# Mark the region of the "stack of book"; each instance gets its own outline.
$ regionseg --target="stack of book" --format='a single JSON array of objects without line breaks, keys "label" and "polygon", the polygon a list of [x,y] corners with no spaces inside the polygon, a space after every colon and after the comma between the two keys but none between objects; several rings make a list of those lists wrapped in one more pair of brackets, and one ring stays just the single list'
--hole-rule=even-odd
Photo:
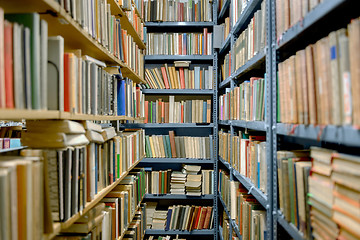
[{"label": "stack of book", "polygon": [[230,212],[231,218],[235,220],[236,223],[239,228],[239,231],[243,239],[254,239],[256,236],[263,240],[267,234],[266,219],[266,212],[263,208],[251,194],[248,194],[248,191],[237,182],[232,181],[230,185],[231,199],[231,207]]},{"label": "stack of book", "polygon": [[155,101],[145,101],[145,119],[144,123],[211,123],[211,99],[207,100],[189,100],[175,101],[175,96],[168,96],[169,102],[163,101],[161,97]]},{"label": "stack of book", "polygon": [[266,14],[265,16],[266,10],[266,1],[262,1],[261,5],[261,9],[256,12],[255,13],[248,26],[240,35],[236,41],[234,47],[234,54],[232,55],[233,59],[234,66],[234,70],[236,70],[242,66],[254,56],[264,49],[266,45]]},{"label": "stack of book", "polygon": [[146,50],[146,55],[212,55],[212,33],[209,33],[207,28],[204,28],[203,33],[147,33],[147,42],[148,46]]},{"label": "stack of book", "polygon": [[170,193],[173,194],[179,194],[184,195],[185,193],[185,187],[187,176],[187,174],[179,171],[173,171],[171,175],[171,180],[170,187],[171,185]]},{"label": "stack of book", "polygon": [[104,203],[99,203],[87,213],[78,220],[68,228],[62,231],[62,235],[56,236],[56,239],[65,240],[70,238],[75,239],[90,239],[98,237],[109,239],[112,237],[112,231],[111,219],[115,217],[114,214],[110,208],[106,208]]},{"label": "stack of book", "polygon": [[265,117],[265,97],[266,81],[262,78],[252,77],[249,81],[245,81],[241,84],[232,89],[226,89],[226,93],[219,97],[219,116],[220,120],[234,120],[257,121],[264,121]]},{"label": "stack of book", "polygon": [[212,134],[208,137],[201,137],[175,136],[173,131],[169,131],[169,135],[154,135],[150,136],[146,135],[145,140],[146,153],[146,157],[151,158],[189,158],[210,159],[210,149],[212,149]]},{"label": "stack of book", "polygon": [[189,66],[185,67],[181,66],[177,68],[176,61],[173,67],[166,64],[159,68],[149,68],[145,69],[145,79],[149,87],[153,89],[213,89],[213,66],[204,67],[196,66],[189,68]]},{"label": "stack of book", "polygon": [[[305,150],[301,150],[297,151],[277,151],[277,166],[279,189],[279,206],[286,220],[294,224],[300,231],[304,233],[304,236],[308,236],[310,230],[309,225],[310,221],[309,208],[307,199],[308,187],[308,178],[311,166],[311,162],[309,156],[309,151]],[[322,190],[323,193],[326,190]]]},{"label": "stack of book", "polygon": [[[4,52],[0,51],[0,58],[5,64],[0,66],[0,72],[5,73],[3,77],[0,73],[0,95],[4,97],[0,98],[0,108],[56,110],[82,114],[120,115],[117,104],[125,109],[125,100],[130,101],[130,105],[126,105],[127,111],[132,111],[133,100],[129,91],[126,98],[121,91],[124,87],[118,77],[108,73],[104,63],[86,55],[82,56],[80,49],[64,51],[64,39],[60,36],[47,37],[47,23],[41,19],[37,13],[13,14],[5,15],[5,29],[3,37],[4,43]],[[134,97],[138,103],[137,109],[140,114],[143,104],[138,93]],[[125,86],[130,85],[135,89],[135,84],[128,80]],[[0,24],[2,24],[1,15]]]},{"label": "stack of book", "polygon": [[176,0],[163,1],[159,0],[152,1],[144,1],[144,7],[145,11],[144,17],[145,21],[151,21],[155,22],[160,21],[160,22],[164,21],[187,22],[197,22],[212,21],[212,1],[206,0],[193,1],[189,0],[182,1]]},{"label": "stack of book", "polygon": [[292,26],[293,26],[298,22],[304,18],[307,14],[309,12],[318,5],[322,1],[314,1],[304,0],[294,1],[280,0],[276,0],[276,25],[277,39],[280,39],[281,35]]},{"label": "stack of book", "polygon": [[360,28],[360,18],[351,21],[347,29],[343,28],[330,33],[327,37],[318,40],[315,44],[307,46],[304,50],[301,50],[283,62],[279,64],[278,83],[278,121],[286,123],[302,124],[343,125],[360,125],[360,107],[358,94],[360,87],[357,70],[360,63],[357,57],[356,50],[360,48],[357,35]]},{"label": "stack of book", "polygon": [[187,175],[185,186],[186,190],[186,195],[193,196],[201,196],[201,192],[202,188],[201,189],[202,181],[202,174],[198,174],[201,170],[201,166],[191,165],[184,165],[183,170]]},{"label": "stack of book", "polygon": [[197,230],[206,229],[212,229],[214,216],[213,215],[213,206],[206,206],[174,205],[169,207],[167,211],[161,210],[156,210],[153,217],[152,229],[173,230],[191,231],[197,229]]},{"label": "stack of book", "polygon": [[152,219],[152,223],[151,228],[154,229],[165,230],[167,220],[167,216],[168,212],[167,210],[156,210],[153,214]]},{"label": "stack of book", "polygon": [[132,70],[142,78],[144,78],[144,51],[141,49],[139,47],[130,34],[128,34],[126,30],[121,29],[122,45],[120,49],[122,54],[119,58],[125,62]]},{"label": "stack of book", "polygon": [[152,222],[153,216],[156,210],[157,204],[157,202],[147,202],[146,205],[146,212],[145,210],[146,216],[146,229],[150,229],[152,225]]},{"label": "stack of book", "polygon": [[148,186],[148,193],[153,194],[166,194],[170,193],[171,189],[171,183],[173,174],[171,169],[167,169],[169,170],[164,170],[147,172],[148,175],[151,175],[147,178],[149,179],[147,184]]}]

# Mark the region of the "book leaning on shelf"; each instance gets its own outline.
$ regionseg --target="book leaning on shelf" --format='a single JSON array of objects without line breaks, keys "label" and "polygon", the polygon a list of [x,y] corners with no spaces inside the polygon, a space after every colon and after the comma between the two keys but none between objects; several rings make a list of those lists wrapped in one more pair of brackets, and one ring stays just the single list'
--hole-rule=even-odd
[{"label": "book leaning on shelf", "polygon": [[279,64],[278,81],[278,117],[277,115],[278,122],[298,124],[345,125],[360,126],[360,106],[359,102],[360,80],[358,69],[360,65],[360,61],[356,53],[360,46],[359,40],[360,24],[360,18],[352,20],[347,28],[343,28],[332,32],[327,36],[299,51],[294,55]]},{"label": "book leaning on shelf", "polygon": [[145,137],[146,157],[151,158],[191,158],[210,159],[212,149],[213,141],[212,134],[208,137],[199,137],[179,136],[175,136],[174,132],[170,130],[169,135],[151,135],[153,136],[146,135]]},{"label": "book leaning on shelf", "polygon": [[191,100],[175,101],[175,96],[169,96],[169,102],[164,102],[161,98],[155,101],[145,101],[145,119],[144,123],[211,123],[211,100]]},{"label": "book leaning on shelf", "polygon": [[245,81],[241,84],[232,89],[225,89],[225,94],[219,96],[219,116],[220,120],[234,120],[257,121],[263,121],[265,117],[265,95],[266,83],[265,79],[252,77],[249,81]]},{"label": "book leaning on shelf", "polygon": [[189,66],[185,67],[177,67],[176,62],[175,62],[174,66],[169,66],[166,64],[159,68],[149,68],[145,69],[145,79],[147,83],[147,88],[158,89],[213,89],[213,67],[211,66],[206,67],[194,66],[190,69]]},{"label": "book leaning on shelf", "polygon": [[187,33],[147,33],[147,44],[148,44],[146,52],[147,55],[212,55],[212,33],[208,32],[208,28],[204,28],[202,33],[193,32]]},{"label": "book leaning on shelf", "polygon": [[189,0],[182,1],[178,0],[160,1],[162,0],[145,0],[144,3],[144,20],[148,22],[164,22],[168,21],[183,22],[201,22],[212,21],[212,1],[206,0],[193,1]]},{"label": "book leaning on shelf", "polygon": [[174,206],[169,206],[167,210],[157,210],[155,209],[149,217],[152,221],[152,223],[148,225],[152,229],[167,230],[178,230],[187,231],[207,229],[212,229],[213,227],[214,212],[212,206],[176,205],[172,205]]},{"label": "book leaning on shelf", "polygon": [[262,0],[261,9],[256,12],[255,13],[248,26],[245,30],[241,32],[233,47],[234,50],[232,54],[230,53],[225,56],[223,64],[221,65],[222,77],[222,81],[224,80],[232,74],[232,63],[234,66],[234,72],[242,66],[253,57],[263,51],[266,45],[266,6],[265,1]]}]

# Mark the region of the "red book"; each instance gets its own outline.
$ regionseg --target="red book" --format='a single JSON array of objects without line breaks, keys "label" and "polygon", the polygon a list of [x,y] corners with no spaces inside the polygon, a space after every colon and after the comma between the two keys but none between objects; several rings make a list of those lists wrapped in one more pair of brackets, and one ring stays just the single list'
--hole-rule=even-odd
[{"label": "red book", "polygon": [[161,67],[162,76],[164,80],[165,88],[168,89],[170,88],[168,79],[165,67]]},{"label": "red book", "polygon": [[70,64],[69,66],[70,60],[70,55],[69,53],[65,53],[64,56],[64,111],[69,112],[70,112]]},{"label": "red book", "polygon": [[4,21],[4,55],[5,63],[4,61],[5,73],[5,90],[6,108],[14,108],[14,96],[13,92],[14,88],[13,83],[14,85],[13,78],[13,30],[12,25],[9,21]]},{"label": "red book", "polygon": [[163,101],[161,104],[161,123],[165,123],[165,105]]},{"label": "red book", "polygon": [[185,89],[185,83],[184,74],[184,70],[181,66],[179,69],[180,77],[180,79],[181,89]]},{"label": "red book", "polygon": [[145,107],[144,105],[145,109],[145,118],[144,123],[148,123],[148,101],[145,101],[144,103]]},{"label": "red book", "polygon": [[206,214],[204,224],[202,229],[209,229],[210,222],[212,213],[212,208],[213,207],[209,206]]},{"label": "red book", "polygon": [[203,207],[201,213],[199,220],[199,222],[197,228],[198,229],[200,230],[203,229],[204,222],[205,220],[205,215],[206,217],[208,207]]},{"label": "red book", "polygon": [[204,46],[204,50],[203,54],[206,55],[207,55],[207,35],[208,29],[206,28],[204,28],[204,34],[203,32],[204,36],[204,40],[203,38]]},{"label": "red book", "polygon": [[195,220],[195,224],[193,226],[192,230],[197,229],[200,219],[201,213],[202,212],[204,207],[200,207],[199,205],[199,209],[196,216]]},{"label": "red book", "polygon": [[184,124],[184,105],[182,101],[181,106],[181,120],[180,118],[182,124],[183,122]]},{"label": "red book", "polygon": [[179,52],[179,56],[180,55],[184,54],[182,52],[182,34],[179,34],[178,43],[179,41],[179,50],[178,48]]}]

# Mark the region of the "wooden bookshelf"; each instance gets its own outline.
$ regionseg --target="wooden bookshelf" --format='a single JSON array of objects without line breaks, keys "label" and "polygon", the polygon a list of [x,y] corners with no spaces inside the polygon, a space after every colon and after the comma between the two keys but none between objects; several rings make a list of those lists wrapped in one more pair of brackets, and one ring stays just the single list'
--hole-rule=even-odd
[{"label": "wooden bookshelf", "polygon": [[[64,38],[65,50],[78,49],[82,49],[82,55],[88,55],[99,60],[104,62],[110,66],[115,65],[120,66],[122,70],[123,76],[127,77],[138,83],[145,83],[145,80],[131,69],[121,60],[117,58],[97,41],[86,31],[54,0],[27,0],[26,2],[23,0],[14,0],[8,1],[4,0],[0,0],[0,6],[4,9],[6,13],[37,12],[39,12],[42,19],[46,20],[49,26],[48,31],[49,36],[56,35],[60,35]],[[122,21],[122,27],[129,30],[132,26],[132,30],[127,31],[133,36],[134,40],[139,44],[139,41],[143,44],[138,46],[144,49],[146,47],[123,11],[118,6],[118,8],[123,14],[121,19]],[[109,3],[116,2],[113,0]],[[112,7],[110,11],[114,11]],[[115,11],[113,14],[117,15]]]},{"label": "wooden bookshelf", "polygon": [[144,156],[141,158],[130,167],[127,171],[122,174],[123,175],[110,185],[106,187],[96,194],[96,195],[92,201],[86,203],[85,207],[82,212],[78,212],[65,222],[60,223],[61,225],[61,230],[69,228],[70,226],[78,220],[97,204],[110,192],[127,176],[132,169],[136,167],[138,163],[142,160]]},{"label": "wooden bookshelf", "polygon": [[120,16],[120,21],[122,29],[123,28],[132,36],[134,40],[137,44],[140,49],[145,49],[146,47],[139,34],[136,30],[124,11],[118,4],[115,0],[109,0],[108,2],[110,5],[112,15],[113,14],[116,16]]},{"label": "wooden bookshelf", "polygon": [[132,121],[145,119],[143,118],[137,118],[125,116],[121,116],[99,115],[79,114],[75,114],[67,112],[63,112],[50,110],[34,110],[12,109],[0,109],[0,119],[5,120],[23,120],[21,119],[30,120],[56,119],[82,120],[86,120],[101,121],[106,120],[110,121],[123,120],[130,120]]},{"label": "wooden bookshelf", "polygon": [[61,229],[61,224],[57,222],[55,223],[53,223],[53,232],[49,234],[44,234],[43,236],[43,240],[48,240],[53,239],[58,233],[59,235],[59,233]]}]

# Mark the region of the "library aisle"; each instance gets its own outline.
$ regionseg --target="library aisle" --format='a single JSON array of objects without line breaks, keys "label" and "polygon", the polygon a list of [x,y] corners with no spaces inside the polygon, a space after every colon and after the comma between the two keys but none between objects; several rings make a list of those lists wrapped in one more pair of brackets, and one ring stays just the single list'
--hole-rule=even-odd
[{"label": "library aisle", "polygon": [[360,3],[356,0],[0,0],[0,240],[228,240],[322,239],[360,240],[360,74]]}]

